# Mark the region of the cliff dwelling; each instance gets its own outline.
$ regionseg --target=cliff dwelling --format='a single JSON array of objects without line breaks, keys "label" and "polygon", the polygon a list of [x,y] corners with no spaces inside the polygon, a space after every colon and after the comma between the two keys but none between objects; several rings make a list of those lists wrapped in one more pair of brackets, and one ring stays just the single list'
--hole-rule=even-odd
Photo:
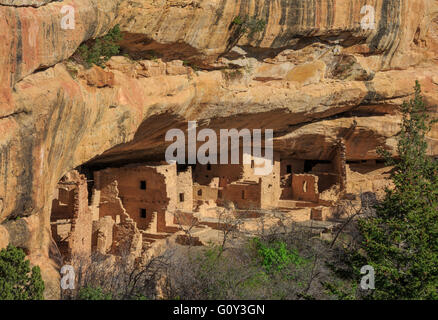
[{"label": "cliff dwelling", "polygon": [[346,148],[342,141],[334,145],[326,160],[292,158],[283,152],[274,152],[273,169],[268,175],[255,175],[257,165],[252,156],[248,164],[209,164],[181,165],[159,161],[137,162],[114,166],[106,163],[105,167],[81,166],[65,175],[59,182],[54,197],[51,217],[52,235],[65,262],[75,255],[89,255],[93,252],[116,255],[129,254],[138,257],[156,244],[175,234],[194,221],[206,227],[218,222],[217,211],[221,208],[231,208],[233,212],[244,219],[253,217],[261,212],[278,211],[299,221],[331,219],[338,202],[347,196],[347,191],[354,192],[357,184],[361,184],[366,174],[383,167],[375,160],[362,161],[346,161]]},{"label": "cliff dwelling", "polygon": [[[238,227],[250,235],[265,216],[277,227],[276,215],[304,225],[342,223],[338,209],[349,201],[360,205],[362,193],[374,193],[377,200],[384,196],[391,170],[383,161],[378,149],[382,148],[398,160],[398,143],[404,118],[401,106],[414,96],[417,79],[431,120],[438,118],[438,9],[437,0],[373,0],[369,5],[375,7],[374,28],[363,29],[361,7],[366,1],[343,0],[317,1],[208,1],[84,0],[66,1],[44,0],[0,0],[0,26],[2,31],[0,60],[0,250],[10,245],[23,249],[32,266],[40,266],[48,297],[59,298],[60,266],[79,257],[104,256],[110,259],[127,255],[135,259],[155,254],[170,243],[190,244],[188,233],[193,231],[196,245],[204,245],[215,239],[225,224],[219,217],[224,212],[243,221]],[[244,163],[201,162],[184,152],[208,143],[218,148],[222,132],[233,130],[240,136],[242,131],[272,136],[273,170],[264,176],[255,173],[260,168],[256,156]],[[176,142],[165,138],[170,131],[183,133],[182,146],[184,162],[165,162],[167,147]],[[427,156],[438,156],[438,123],[426,134]],[[189,137],[190,123],[196,123],[196,132],[208,134]],[[72,17],[66,11],[66,6],[76,9]]]}]

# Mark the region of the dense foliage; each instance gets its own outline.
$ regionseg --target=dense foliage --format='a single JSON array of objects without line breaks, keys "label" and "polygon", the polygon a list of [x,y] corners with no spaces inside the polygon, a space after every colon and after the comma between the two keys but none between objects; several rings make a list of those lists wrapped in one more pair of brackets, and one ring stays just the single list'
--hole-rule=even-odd
[{"label": "dense foliage", "polygon": [[85,64],[87,67],[91,67],[94,64],[99,66],[104,67],[104,63],[108,61],[111,57],[120,54],[120,47],[117,43],[122,40],[122,36],[119,25],[117,25],[112,29],[104,36],[95,40],[88,44],[86,42],[79,47],[77,52],[80,58],[81,62]]},{"label": "dense foliage", "polygon": [[31,270],[29,260],[25,260],[25,254],[23,250],[10,245],[7,248],[0,251],[0,300],[36,300],[43,299],[44,283],[42,279],[39,267],[34,266]]},{"label": "dense foliage", "polygon": [[286,268],[291,263],[297,266],[305,264],[306,260],[302,258],[299,254],[295,248],[288,249],[286,243],[282,241],[274,241],[271,243],[262,242],[259,238],[255,238],[253,241],[255,245],[258,256],[259,255],[261,264],[267,272],[280,271]]},{"label": "dense foliage", "polygon": [[362,240],[351,257],[353,269],[357,275],[361,267],[367,264],[375,268],[375,288],[366,297],[376,299],[438,299],[438,162],[426,154],[427,148],[426,136],[434,122],[428,116],[426,106],[421,95],[421,88],[417,81],[415,88],[415,97],[402,105],[403,120],[397,148],[399,157],[396,161],[390,158],[388,152],[381,151],[387,159],[388,163],[394,166],[391,176],[395,188],[386,191],[386,197],[377,207],[375,216],[360,220],[358,225]]}]

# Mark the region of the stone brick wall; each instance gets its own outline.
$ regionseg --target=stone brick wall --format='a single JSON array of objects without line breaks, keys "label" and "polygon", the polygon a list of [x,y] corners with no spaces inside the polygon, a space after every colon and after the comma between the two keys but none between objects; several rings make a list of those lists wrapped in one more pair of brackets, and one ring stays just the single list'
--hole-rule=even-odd
[{"label": "stone brick wall", "polygon": [[260,177],[261,190],[260,197],[260,208],[265,209],[276,207],[280,198],[281,194],[280,179],[281,181],[281,165],[279,157],[277,154],[274,154],[274,160],[272,173],[268,175]]},{"label": "stone brick wall", "polygon": [[88,195],[87,184],[85,176],[81,175],[80,181],[78,181],[74,196],[74,215],[72,223],[71,235],[69,240],[70,244],[71,256],[88,256],[91,254],[92,240],[92,214],[88,207]]},{"label": "stone brick wall", "polygon": [[114,225],[113,240],[112,244],[111,253],[120,256],[124,256],[129,255],[129,257],[135,258],[140,256],[142,252],[142,235],[133,219],[129,218],[125,218],[127,219],[122,219],[122,223]]},{"label": "stone brick wall", "polygon": [[260,183],[232,183],[222,190],[222,198],[217,200],[220,202],[225,201],[229,201],[233,202],[236,208],[243,209],[255,209],[261,207],[261,187]]},{"label": "stone brick wall", "polygon": [[283,157],[280,161],[280,176],[284,176],[288,174],[287,170],[289,165],[291,170],[289,174],[293,173],[297,174],[304,173],[304,160],[294,159],[283,159]]},{"label": "stone brick wall", "polygon": [[[158,212],[158,225],[166,223],[166,210],[175,211],[177,204],[177,183],[176,164],[171,165],[153,166],[128,166],[120,168],[110,168],[100,171],[99,184],[95,187],[101,190],[101,205],[100,216],[110,215],[114,215],[114,208],[105,205],[113,185],[116,180],[120,199],[129,216],[136,222],[139,229],[145,230],[150,224],[153,212]],[[146,209],[146,216],[142,216],[142,209]],[[142,189],[142,183],[145,183],[144,189]]]},{"label": "stone brick wall", "polygon": [[342,196],[346,193],[347,183],[346,177],[347,177],[346,153],[346,146],[345,141],[342,139],[338,142],[337,151],[334,158],[333,159],[335,172],[338,174],[338,182],[340,189],[340,196]]},{"label": "stone brick wall", "polygon": [[93,221],[92,247],[93,251],[105,254],[109,253],[111,249],[113,240],[113,229],[115,222],[111,216],[101,217],[98,221]]},{"label": "stone brick wall", "polygon": [[319,201],[318,184],[318,178],[316,175],[308,174],[294,174],[292,177],[292,185],[293,197],[295,200],[299,200],[315,202]]},{"label": "stone brick wall", "polygon": [[[119,196],[118,184],[117,180],[111,179],[110,176],[103,174],[99,171],[94,172],[95,185],[95,192],[100,192],[99,209],[99,217],[111,216],[117,224],[119,223],[125,211],[126,211]],[[100,178],[103,176],[103,179]]]},{"label": "stone brick wall", "polygon": [[204,185],[208,185],[214,177],[219,177],[221,181],[227,181],[227,183],[231,183],[238,180],[242,178],[243,172],[243,164],[226,164],[228,165],[217,164],[205,165],[197,164],[193,171],[193,176],[194,182]]},{"label": "stone brick wall", "polygon": [[69,261],[74,256],[90,256],[92,247],[92,214],[88,206],[88,194],[86,177],[80,174],[76,171],[71,171],[58,183],[58,191],[52,203],[51,226],[52,236],[57,244],[59,250],[65,261]]},{"label": "stone brick wall", "polygon": [[202,201],[211,200],[216,201],[218,198],[218,188],[210,187],[212,186],[206,185],[194,184],[193,187],[193,199],[195,202],[198,201]]},{"label": "stone brick wall", "polygon": [[295,159],[281,158],[280,163],[280,192],[279,199],[284,200],[293,200],[292,181],[292,174],[300,174],[304,173],[304,166],[305,160]]},{"label": "stone brick wall", "polygon": [[188,167],[186,171],[178,172],[177,175],[177,206],[176,204],[177,209],[185,211],[192,211],[193,207],[193,185],[192,168]]}]

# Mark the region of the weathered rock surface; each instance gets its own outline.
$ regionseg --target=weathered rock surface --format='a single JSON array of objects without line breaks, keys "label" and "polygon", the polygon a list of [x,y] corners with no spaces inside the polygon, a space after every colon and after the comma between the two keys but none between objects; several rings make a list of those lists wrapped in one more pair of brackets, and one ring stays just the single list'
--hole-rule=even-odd
[{"label": "weathered rock surface", "polygon": [[[347,159],[376,159],[376,147],[383,145],[393,150],[401,119],[396,107],[412,94],[414,81],[419,79],[428,103],[438,106],[438,0],[374,0],[376,26],[375,30],[362,30],[360,10],[363,4],[355,0],[322,1],[288,0],[269,1],[247,0],[182,0],[168,1],[82,0],[57,2],[29,0],[17,1],[0,0],[0,44],[0,107],[0,222],[0,248],[10,241],[26,249],[32,262],[41,265],[48,285],[47,296],[56,298],[58,285],[55,265],[49,258],[50,236],[50,206],[56,184],[66,172],[90,160],[95,165],[161,157],[166,147],[164,136],[167,130],[175,127],[186,128],[186,120],[197,120],[200,127],[274,129],[276,150],[302,159],[325,159],[338,139],[351,132],[347,145]],[[118,23],[125,33],[121,48],[137,60],[113,57],[104,69],[97,67],[87,70],[67,60],[82,42],[104,34]],[[251,37],[244,36],[230,53],[222,55],[238,34],[231,21],[238,16],[255,16],[267,21],[266,30]],[[75,29],[64,30],[61,26],[63,5],[75,7]],[[438,155],[438,126],[430,134],[429,154]],[[200,67],[203,71],[194,71],[188,64]],[[437,107],[430,111],[437,116]]]},{"label": "weathered rock surface", "polygon": [[8,231],[4,226],[0,225],[0,249],[6,248],[9,243],[9,235]]},{"label": "weathered rock surface", "polygon": [[0,0],[0,5],[5,5],[19,7],[31,6],[34,7],[39,7],[46,4],[47,4],[51,2],[58,1],[60,0]]}]

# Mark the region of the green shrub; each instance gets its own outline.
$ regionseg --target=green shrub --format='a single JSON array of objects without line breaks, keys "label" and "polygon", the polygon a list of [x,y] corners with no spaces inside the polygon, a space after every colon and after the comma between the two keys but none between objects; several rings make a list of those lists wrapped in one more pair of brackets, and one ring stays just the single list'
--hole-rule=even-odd
[{"label": "green shrub", "polygon": [[80,60],[89,68],[94,64],[104,68],[104,63],[108,61],[111,57],[120,54],[120,47],[118,43],[122,38],[122,37],[119,25],[117,25],[108,32],[105,36],[98,38],[90,43],[89,44],[85,43],[78,48],[77,53],[80,57]]},{"label": "green shrub", "polygon": [[246,16],[244,19],[240,16],[236,16],[232,21],[230,27],[231,32],[228,41],[225,51],[220,55],[223,56],[230,52],[231,49],[238,44],[239,40],[246,34],[250,39],[254,37],[254,35],[263,31],[266,26],[266,21],[252,17]]},{"label": "green shrub", "polygon": [[236,16],[233,20],[233,24],[240,27],[240,31],[241,35],[248,34],[249,37],[251,37],[255,34],[261,32],[265,29],[266,25],[266,23],[264,20],[246,16],[247,17],[243,18],[240,16]]},{"label": "green shrub", "polygon": [[31,270],[29,260],[25,260],[25,254],[23,250],[10,245],[7,248],[0,251],[0,300],[39,300],[43,299],[44,283],[41,277],[40,268],[35,265]]},{"label": "green shrub", "polygon": [[244,21],[241,16],[236,16],[233,20],[233,24],[238,25],[243,25]]},{"label": "green shrub", "polygon": [[112,300],[112,295],[109,293],[105,293],[101,288],[97,287],[96,288],[87,286],[87,287],[82,288],[79,290],[78,297],[79,300]]},{"label": "green shrub", "polygon": [[302,265],[307,261],[301,257],[296,249],[288,249],[286,243],[282,241],[275,241],[271,243],[266,243],[262,242],[259,238],[255,238],[253,241],[258,254],[261,259],[261,263],[267,272],[280,271],[284,269],[291,264],[298,266]]}]

